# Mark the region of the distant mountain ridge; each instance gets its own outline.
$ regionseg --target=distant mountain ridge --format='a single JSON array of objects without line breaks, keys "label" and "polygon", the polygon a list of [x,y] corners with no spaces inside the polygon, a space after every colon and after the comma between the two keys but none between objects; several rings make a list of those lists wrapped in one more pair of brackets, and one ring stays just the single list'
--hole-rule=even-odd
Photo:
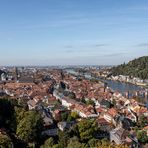
[{"label": "distant mountain ridge", "polygon": [[126,75],[136,77],[138,77],[142,79],[148,79],[148,56],[145,56],[138,58],[131,61],[126,64],[125,63],[120,65],[116,67],[113,67],[111,70],[112,75]]}]

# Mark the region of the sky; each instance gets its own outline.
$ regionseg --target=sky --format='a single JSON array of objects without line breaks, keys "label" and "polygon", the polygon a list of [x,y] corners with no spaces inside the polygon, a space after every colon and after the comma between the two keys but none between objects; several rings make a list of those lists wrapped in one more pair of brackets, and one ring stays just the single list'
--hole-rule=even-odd
[{"label": "sky", "polygon": [[148,55],[148,0],[0,0],[0,65],[117,65],[135,58]]}]

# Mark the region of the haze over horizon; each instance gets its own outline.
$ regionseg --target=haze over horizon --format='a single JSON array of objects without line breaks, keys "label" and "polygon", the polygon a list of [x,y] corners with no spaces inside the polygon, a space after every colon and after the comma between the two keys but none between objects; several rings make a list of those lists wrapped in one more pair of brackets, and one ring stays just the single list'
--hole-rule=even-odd
[{"label": "haze over horizon", "polygon": [[135,58],[148,55],[148,0],[124,0],[122,1],[116,0],[43,0],[0,0],[0,65],[67,65],[117,65]]}]

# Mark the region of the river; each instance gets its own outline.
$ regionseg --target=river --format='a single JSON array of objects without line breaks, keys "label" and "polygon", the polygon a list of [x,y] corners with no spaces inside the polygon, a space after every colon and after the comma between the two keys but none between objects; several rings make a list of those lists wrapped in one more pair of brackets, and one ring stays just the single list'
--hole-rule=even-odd
[{"label": "river", "polygon": [[[148,106],[148,100],[147,96],[146,99],[143,92],[146,91],[145,89],[139,86],[133,84],[127,83],[117,81],[102,79],[104,78],[100,78],[96,77],[98,78],[94,78],[101,81],[108,84],[106,85],[113,90],[116,91],[120,92],[123,95],[125,95],[126,92],[129,92],[129,97],[133,96],[134,94],[135,96],[135,92],[139,92],[139,95],[138,96],[142,99],[141,102],[144,103],[142,102],[146,103],[147,108]],[[69,73],[76,75],[81,75],[81,74],[77,72],[73,69],[67,69],[69,70],[65,70]],[[89,79],[93,78],[95,77],[93,77],[89,74],[84,74],[85,78]]]}]

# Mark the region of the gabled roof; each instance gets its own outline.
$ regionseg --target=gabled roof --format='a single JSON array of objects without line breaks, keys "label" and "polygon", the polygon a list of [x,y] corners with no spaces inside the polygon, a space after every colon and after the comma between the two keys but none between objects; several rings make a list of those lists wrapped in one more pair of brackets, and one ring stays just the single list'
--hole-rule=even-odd
[{"label": "gabled roof", "polygon": [[100,118],[96,121],[100,124],[105,125],[109,125],[110,123],[103,118]]},{"label": "gabled roof", "polygon": [[33,106],[31,107],[35,107],[37,103],[37,102],[33,100],[29,100],[27,103],[27,104]]},{"label": "gabled roof", "polygon": [[117,113],[116,109],[112,108],[108,110],[108,114],[109,114],[113,117],[114,117],[118,114]]}]

